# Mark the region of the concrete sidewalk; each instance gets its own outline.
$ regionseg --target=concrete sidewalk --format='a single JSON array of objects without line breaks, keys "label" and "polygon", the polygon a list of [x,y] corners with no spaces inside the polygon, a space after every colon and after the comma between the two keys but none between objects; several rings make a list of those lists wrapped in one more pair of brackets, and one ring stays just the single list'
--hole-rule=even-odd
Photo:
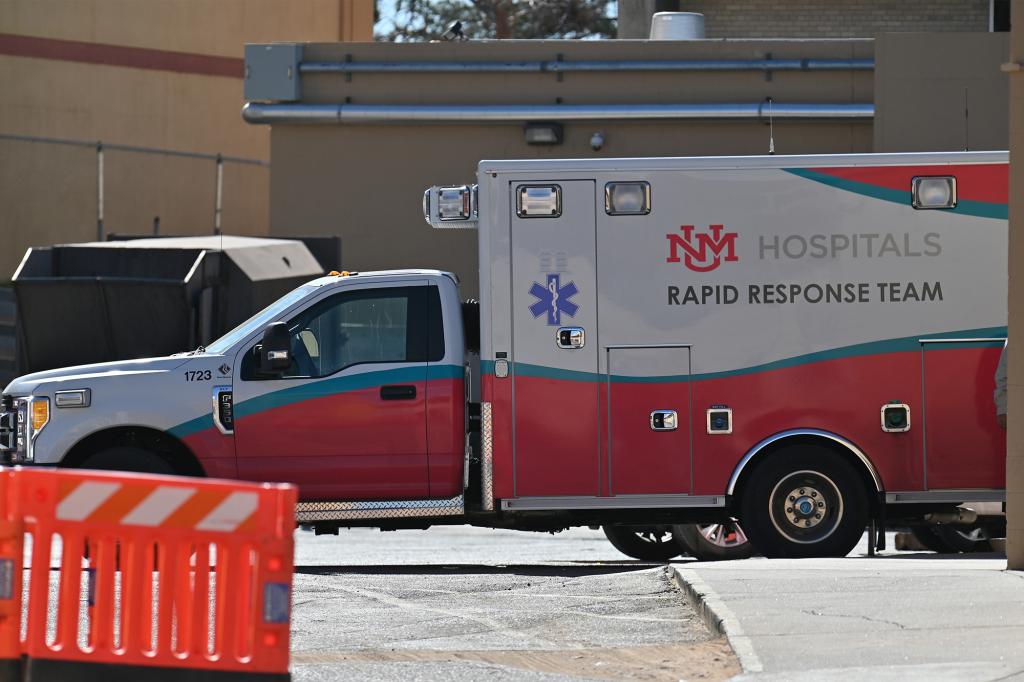
[{"label": "concrete sidewalk", "polygon": [[684,586],[728,636],[745,670],[743,678],[801,680],[839,679],[1024,680],[1024,573],[1005,572],[1006,560],[998,555],[938,555],[930,553],[888,552],[875,558],[855,554],[843,559],[795,560],[752,559],[738,562],[673,564]]}]

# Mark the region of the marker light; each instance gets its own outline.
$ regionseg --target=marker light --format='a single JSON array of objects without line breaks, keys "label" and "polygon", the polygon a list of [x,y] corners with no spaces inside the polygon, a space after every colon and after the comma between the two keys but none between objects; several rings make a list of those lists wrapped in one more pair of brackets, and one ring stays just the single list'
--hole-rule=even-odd
[{"label": "marker light", "polygon": [[546,218],[559,217],[562,211],[561,202],[561,191],[559,185],[520,185],[517,189],[517,215],[522,218],[542,217]]},{"label": "marker light", "polygon": [[612,182],[605,185],[605,210],[610,215],[645,215],[650,213],[651,207],[651,190],[648,182]]},{"label": "marker light", "polygon": [[940,177],[915,177],[912,181],[912,202],[915,209],[945,209],[954,208],[957,202],[956,187],[956,178],[951,176],[944,176]]},{"label": "marker light", "polygon": [[42,429],[49,421],[49,399],[44,397],[32,398],[31,407],[31,420],[32,432],[36,433]]}]

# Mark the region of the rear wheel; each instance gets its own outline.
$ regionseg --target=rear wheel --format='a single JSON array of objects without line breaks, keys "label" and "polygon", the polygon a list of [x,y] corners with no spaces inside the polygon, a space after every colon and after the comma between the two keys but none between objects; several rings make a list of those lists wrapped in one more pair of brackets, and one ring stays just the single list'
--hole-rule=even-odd
[{"label": "rear wheel", "polygon": [[627,556],[644,561],[659,562],[666,562],[681,554],[683,550],[676,542],[673,536],[671,526],[664,525],[654,526],[611,526],[607,525],[602,528],[606,536],[613,546]]},{"label": "rear wheel", "polygon": [[709,524],[686,524],[673,526],[673,535],[677,542],[692,556],[702,561],[712,561],[744,559],[752,556],[757,552],[739,525],[731,520],[723,523]]},{"label": "rear wheel", "polygon": [[852,550],[863,534],[868,518],[868,502],[865,488],[854,467],[829,449],[813,444],[783,450],[772,455],[754,470],[742,493],[740,523],[755,547],[768,557],[811,557],[844,556]]}]

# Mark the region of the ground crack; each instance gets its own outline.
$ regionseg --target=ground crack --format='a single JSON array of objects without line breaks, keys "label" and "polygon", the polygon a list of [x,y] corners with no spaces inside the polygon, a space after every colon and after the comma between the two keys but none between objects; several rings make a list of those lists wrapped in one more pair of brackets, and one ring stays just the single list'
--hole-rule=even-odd
[{"label": "ground crack", "polygon": [[885,623],[896,627],[902,630],[909,629],[904,624],[894,621],[857,614],[840,614],[820,612],[813,609],[806,609],[801,612],[814,616],[845,618],[851,618],[862,619],[869,622]]}]

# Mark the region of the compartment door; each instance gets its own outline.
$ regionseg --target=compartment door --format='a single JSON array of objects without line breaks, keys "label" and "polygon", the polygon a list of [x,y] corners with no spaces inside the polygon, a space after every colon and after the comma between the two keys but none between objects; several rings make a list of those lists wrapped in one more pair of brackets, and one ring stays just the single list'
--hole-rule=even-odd
[{"label": "compartment door", "polygon": [[607,348],[608,442],[611,494],[616,495],[685,494],[691,492],[691,368],[690,347],[683,345],[663,345],[659,346],[612,346]]},{"label": "compartment door", "polygon": [[[510,354],[513,389],[514,429],[514,494],[518,496],[597,496],[599,463],[598,354],[595,264],[595,182],[558,180],[547,182],[511,182],[512,308],[513,347]],[[560,215],[525,217],[518,211],[522,189],[533,187],[556,187],[560,195]],[[558,331],[576,327],[584,332],[582,348],[559,348]]]},{"label": "compartment door", "polygon": [[1006,432],[998,425],[993,398],[995,373],[1004,339],[952,339],[948,340],[923,340],[925,456],[926,484],[929,490],[954,489],[1001,489],[1005,487]]}]

